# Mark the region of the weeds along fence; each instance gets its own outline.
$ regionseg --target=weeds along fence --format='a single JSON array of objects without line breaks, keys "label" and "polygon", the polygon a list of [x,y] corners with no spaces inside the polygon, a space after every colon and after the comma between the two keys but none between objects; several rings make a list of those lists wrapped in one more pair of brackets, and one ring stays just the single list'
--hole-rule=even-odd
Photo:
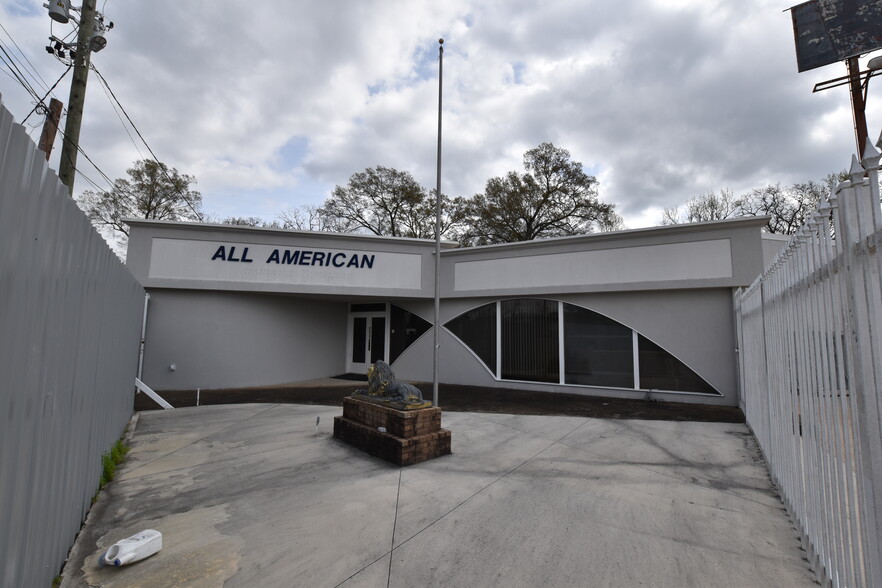
[{"label": "weeds along fence", "polygon": [[820,579],[834,586],[882,586],[882,437],[880,433],[880,388],[882,384],[882,286],[880,282],[882,231],[879,185],[879,154],[869,142],[862,162],[853,157],[849,181],[841,183],[752,286],[736,293],[735,300],[739,337],[742,408],[764,454],[773,480],[800,531],[803,544]]},{"label": "weeds along fence", "polygon": [[89,223],[29,137],[0,102],[0,586],[50,586],[71,547],[99,483],[102,455],[118,439],[133,411],[133,383],[136,371],[144,291]]}]

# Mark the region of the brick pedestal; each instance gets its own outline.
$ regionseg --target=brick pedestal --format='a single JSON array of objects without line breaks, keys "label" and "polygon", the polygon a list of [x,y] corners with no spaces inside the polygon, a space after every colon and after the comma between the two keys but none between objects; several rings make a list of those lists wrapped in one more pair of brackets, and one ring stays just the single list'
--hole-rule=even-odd
[{"label": "brick pedestal", "polygon": [[[441,428],[441,408],[435,407],[406,411],[398,410],[349,397],[343,400],[343,416],[334,418],[334,437],[356,447],[369,454],[401,466],[407,466],[451,453],[451,432]],[[378,427],[384,427],[387,432],[379,432]]]}]

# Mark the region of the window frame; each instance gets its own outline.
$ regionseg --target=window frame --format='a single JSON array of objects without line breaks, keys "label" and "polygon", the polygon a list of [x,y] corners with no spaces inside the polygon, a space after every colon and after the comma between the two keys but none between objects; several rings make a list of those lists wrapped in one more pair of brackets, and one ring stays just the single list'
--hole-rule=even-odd
[{"label": "window frame", "polygon": [[[559,299],[520,296],[499,299],[474,306],[456,315],[441,326],[472,355],[494,380],[501,383],[508,382],[521,384],[548,385],[585,389],[590,388],[648,394],[659,393],[696,396],[714,398],[721,398],[725,396],[697,371],[684,361],[645,335],[623,323],[605,314],[581,305]],[[566,383],[565,308],[567,304],[602,316],[626,328],[631,331],[633,387],[606,386],[589,384]],[[515,300],[539,300],[557,303],[558,369],[558,382],[502,378],[503,360],[503,347],[502,302]],[[641,336],[660,348],[666,353],[696,374],[714,393],[702,392],[642,388],[640,378],[639,340]],[[495,319],[496,341],[495,365],[492,370],[471,347],[448,328],[447,324],[472,311],[491,304],[495,305]]]}]

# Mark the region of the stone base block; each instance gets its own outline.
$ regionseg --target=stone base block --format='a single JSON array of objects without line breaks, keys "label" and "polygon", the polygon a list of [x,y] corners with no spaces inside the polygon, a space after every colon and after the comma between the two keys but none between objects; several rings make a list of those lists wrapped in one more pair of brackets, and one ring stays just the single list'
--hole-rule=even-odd
[{"label": "stone base block", "polygon": [[424,435],[441,430],[441,409],[437,407],[432,407],[407,411],[399,410],[350,397],[343,399],[343,417],[372,428],[384,427],[390,435],[404,438]]},{"label": "stone base block", "polygon": [[[343,416],[334,418],[334,437],[358,448],[369,454],[401,466],[406,466],[451,453],[451,432],[441,428],[441,409],[437,407],[403,411],[349,397],[344,399],[344,407]],[[385,432],[380,432],[379,427],[385,428]]]},{"label": "stone base block", "polygon": [[404,438],[378,431],[376,427],[370,427],[343,417],[334,417],[334,437],[339,439],[371,455],[385,460],[400,466],[407,466],[451,453],[451,431],[444,429],[440,429],[436,432]]}]

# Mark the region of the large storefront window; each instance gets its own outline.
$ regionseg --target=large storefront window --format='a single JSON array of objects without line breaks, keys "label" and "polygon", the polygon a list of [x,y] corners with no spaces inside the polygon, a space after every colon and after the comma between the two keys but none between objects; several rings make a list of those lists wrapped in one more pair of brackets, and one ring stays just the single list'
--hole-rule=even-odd
[{"label": "large storefront window", "polygon": [[572,384],[611,387],[634,388],[633,365],[633,334],[632,330],[615,321],[595,312],[574,305],[563,303],[564,314],[565,383]]},{"label": "large storefront window", "polygon": [[545,382],[558,382],[560,378],[559,362],[558,305],[556,301],[536,299],[501,300],[502,348],[502,379]]},{"label": "large storefront window", "polygon": [[[471,349],[497,379],[632,389],[688,392],[719,395],[715,389],[673,355],[626,326],[603,315],[575,305],[546,299],[510,299],[484,305],[467,312],[446,323],[445,327]],[[499,326],[501,337],[497,341],[497,315],[501,322]],[[635,359],[635,338],[638,355]],[[635,379],[635,368],[640,377]]]}]

